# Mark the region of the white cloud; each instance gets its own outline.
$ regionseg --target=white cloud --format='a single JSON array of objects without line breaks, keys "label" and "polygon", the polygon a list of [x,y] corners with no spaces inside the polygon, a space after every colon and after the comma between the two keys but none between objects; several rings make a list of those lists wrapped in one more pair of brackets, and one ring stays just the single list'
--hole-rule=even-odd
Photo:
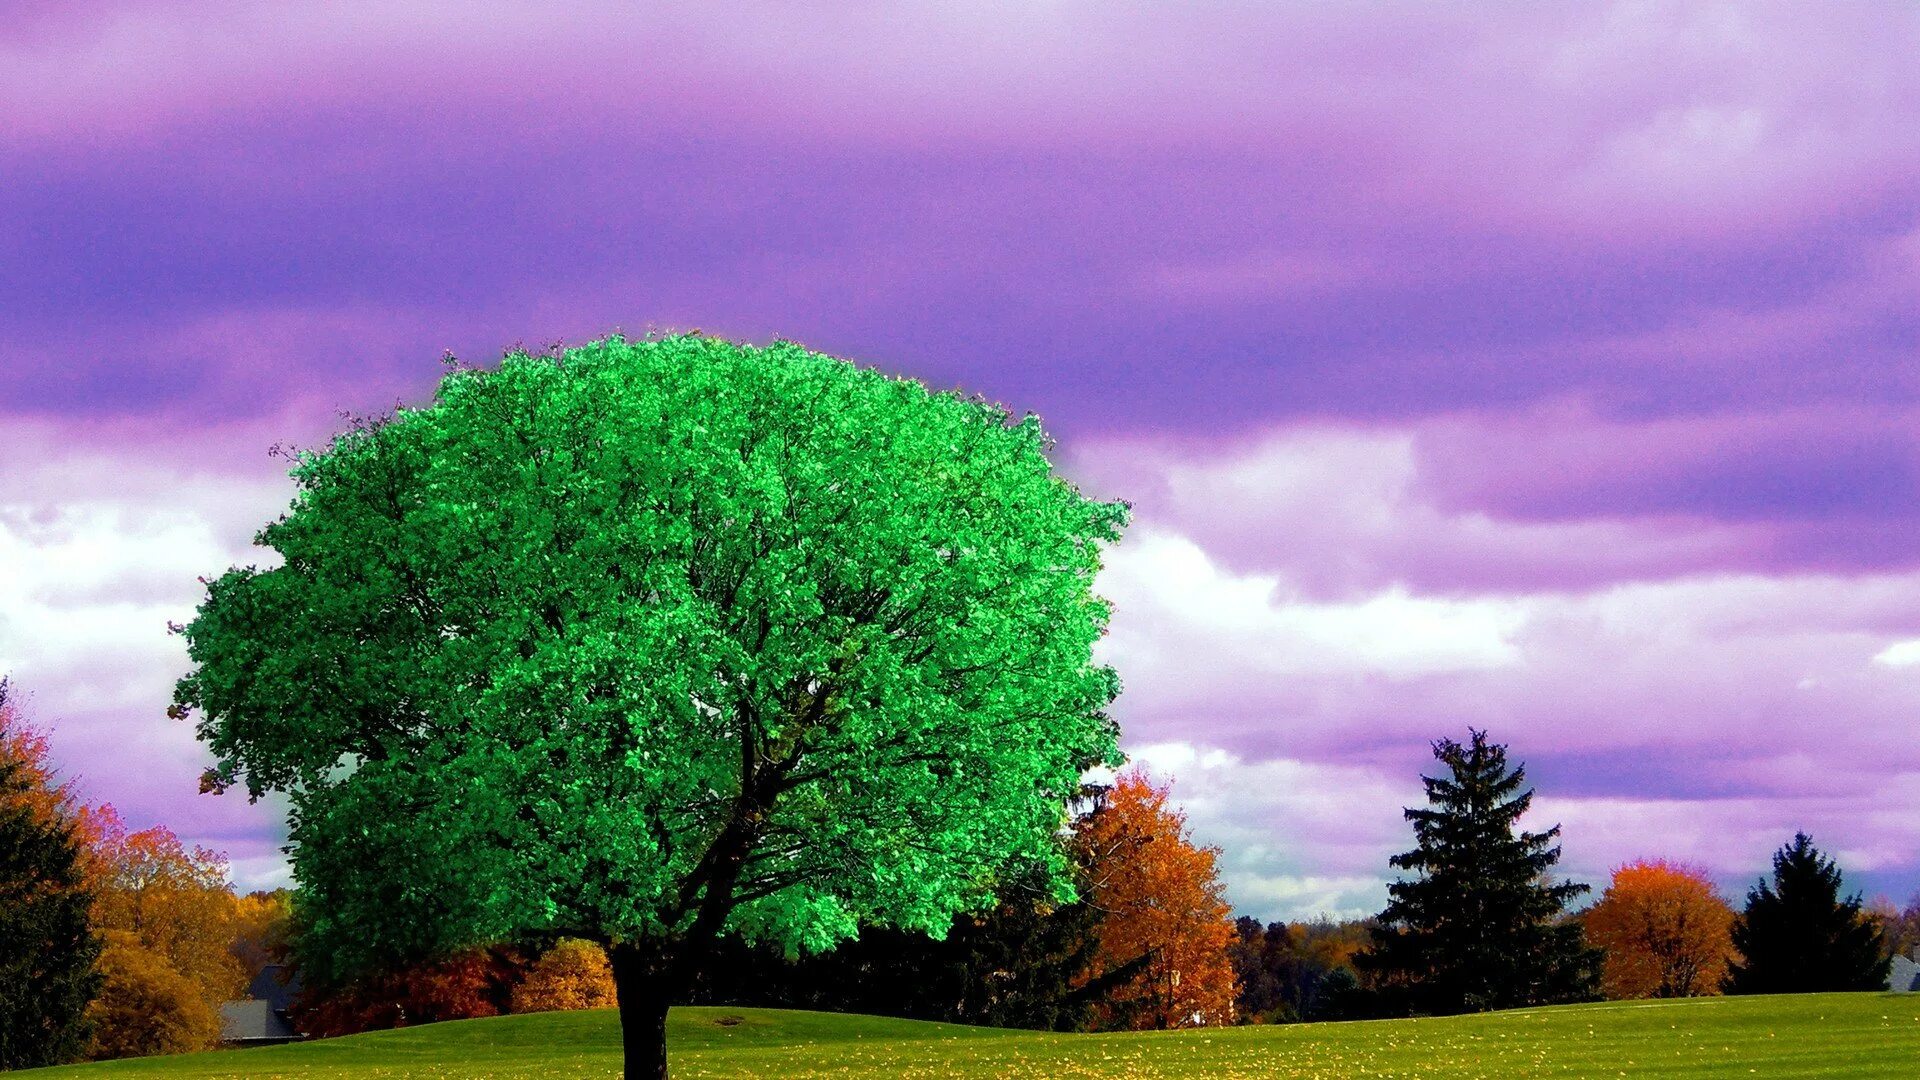
[{"label": "white cloud", "polygon": [[[0,673],[11,677],[32,722],[49,730],[55,764],[78,782],[85,799],[114,804],[135,827],[166,823],[186,841],[222,850],[230,838],[277,834],[280,825],[275,807],[250,805],[238,796],[197,798],[198,775],[212,760],[195,739],[191,726],[166,718],[174,681],[188,666],[184,644],[167,626],[190,619],[201,594],[200,576],[216,574],[237,562],[267,563],[272,553],[250,547],[251,532],[284,505],[290,492],[285,480],[242,480],[157,456],[110,455],[48,429],[10,422],[0,440],[10,465],[0,482]],[[262,867],[280,858],[262,854]]]},{"label": "white cloud", "polygon": [[1512,640],[1523,620],[1518,606],[1501,600],[1456,600],[1416,597],[1396,586],[1348,603],[1306,601],[1278,575],[1236,574],[1219,565],[1191,539],[1142,525],[1111,553],[1098,587],[1117,607],[1112,634],[1103,645],[1110,660],[1145,681],[1162,677],[1187,680],[1208,672],[1256,677],[1347,674],[1379,675],[1390,679],[1506,667],[1519,658]]},{"label": "white cloud", "polygon": [[1920,639],[1912,639],[1893,643],[1872,657],[1874,662],[1885,666],[1902,667],[1920,664]]}]

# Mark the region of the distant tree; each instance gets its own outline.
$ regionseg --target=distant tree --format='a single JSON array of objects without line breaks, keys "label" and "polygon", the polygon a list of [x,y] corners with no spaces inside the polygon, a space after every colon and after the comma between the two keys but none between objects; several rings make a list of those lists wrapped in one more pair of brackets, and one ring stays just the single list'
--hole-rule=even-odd
[{"label": "distant tree", "polygon": [[1471,731],[1467,745],[1445,738],[1433,744],[1433,755],[1447,768],[1441,777],[1423,777],[1429,807],[1404,810],[1415,831],[1416,848],[1391,858],[1391,865],[1414,875],[1389,885],[1390,902],[1380,916],[1370,946],[1354,960],[1380,1011],[1398,1014],[1447,1014],[1591,999],[1597,978],[1599,954],[1583,945],[1580,929],[1563,918],[1568,901],[1589,890],[1584,884],[1553,882],[1548,875],[1559,859],[1558,825],[1540,834],[1514,831],[1533,800],[1522,766],[1508,767],[1506,747],[1488,742],[1484,731]]},{"label": "distant tree", "polygon": [[10,681],[0,677],[0,760],[11,761],[17,766],[16,789],[8,798],[13,805],[26,806],[37,820],[46,823],[63,823],[76,829],[76,837],[84,842],[88,838],[78,819],[80,806],[72,781],[60,779],[51,761],[51,746],[47,733],[29,722],[13,698]]},{"label": "distant tree", "polygon": [[1167,806],[1169,787],[1155,783],[1138,767],[1120,773],[1101,807],[1076,824],[1075,840],[1092,872],[1088,885],[1091,902],[1103,913],[1096,950],[1086,977],[1094,978],[1145,959],[1143,970],[1108,992],[1095,1009],[1095,1026],[1110,1028],[1174,1028],[1232,1023],[1237,988],[1227,947],[1236,935],[1217,870],[1218,849],[1194,845],[1188,837],[1184,813]]},{"label": "distant tree", "polygon": [[4,737],[19,730],[17,714],[8,706],[5,681],[0,681],[0,1070],[52,1065],[76,1059],[84,1053],[91,1033],[86,1011],[100,984],[94,965],[102,945],[87,921],[92,902],[79,866],[80,851],[72,825],[49,793],[49,774]]},{"label": "distant tree", "polygon": [[561,940],[541,954],[528,970],[524,980],[512,989],[511,1008],[514,1013],[591,1009],[616,1006],[616,992],[605,951],[595,943],[571,938]]},{"label": "distant tree", "polygon": [[1370,937],[1368,920],[1337,922],[1326,919],[1298,923],[1274,922],[1263,927],[1257,920],[1244,916],[1236,920],[1236,940],[1228,945],[1240,991],[1236,1003],[1237,1018],[1243,1023],[1277,1023],[1343,1018],[1347,995],[1338,993],[1342,980],[1353,982],[1352,958]]},{"label": "distant tree", "polygon": [[1818,850],[1809,835],[1801,832],[1774,854],[1772,882],[1761,879],[1748,891],[1746,909],[1733,926],[1732,941],[1740,956],[1731,966],[1724,988],[1728,994],[1796,993],[1884,989],[1889,965],[1877,928],[1864,916],[1858,894],[1841,899],[1842,875],[1837,865]]},{"label": "distant tree", "polygon": [[291,921],[291,890],[255,891],[237,897],[234,904],[232,938],[229,949],[249,982],[268,967],[285,962]]},{"label": "distant tree", "polygon": [[145,945],[134,932],[110,929],[103,934],[106,943],[98,965],[104,980],[100,993],[89,1009],[95,1037],[87,1055],[96,1060],[180,1053],[211,1048],[218,1043],[221,1029],[218,1013],[204,998],[201,987],[177,970],[165,956]]},{"label": "distant tree", "polygon": [[237,929],[238,902],[228,883],[224,856],[202,847],[187,848],[171,830],[161,825],[138,831],[129,830],[110,805],[95,809],[96,838],[88,859],[95,898],[92,918],[97,931],[123,931],[189,982],[209,1014],[216,1014],[221,1003],[244,996],[248,974],[232,951]]},{"label": "distant tree", "polygon": [[1897,955],[1920,959],[1920,921],[1920,892],[1916,892],[1904,907],[1890,914],[1883,928],[1883,936],[1886,953],[1890,957]]},{"label": "distant tree", "polygon": [[318,960],[345,971],[533,934],[573,935],[605,945],[617,980],[628,1077],[665,1076],[665,1017],[726,929],[796,949],[821,950],[871,924],[943,932],[956,914],[991,906],[1008,865],[1043,863],[1055,899],[1070,899],[1070,870],[1053,843],[1086,768],[1116,759],[1115,673],[1092,659],[1110,609],[1092,590],[1103,545],[1118,539],[1127,507],[1088,499],[1053,471],[1038,421],[781,343],[758,349],[697,335],[638,342],[612,338],[551,356],[509,355],[496,370],[453,370],[431,404],[358,426],[297,460],[295,504],[258,537],[283,560],[272,569],[235,569],[214,580],[186,634],[193,666],[175,696],[220,760],[208,784],[287,793],[292,807],[293,870],[313,908]]},{"label": "distant tree", "polygon": [[[311,982],[296,996],[292,1010],[298,1029],[317,1037],[328,1037],[447,1021],[496,1016],[510,1012],[513,989],[525,980],[529,964],[523,952],[515,946],[500,944],[473,948],[411,965],[364,973],[347,983]],[[300,973],[325,967],[300,963],[313,939],[301,939],[297,915],[291,952]]]},{"label": "distant tree", "polygon": [[1229,941],[1227,949],[1238,991],[1236,999],[1236,1019],[1242,1023],[1260,1023],[1293,1018],[1283,1013],[1286,1006],[1281,971],[1284,962],[1287,927],[1285,923],[1273,923],[1272,933],[1256,918],[1241,915],[1234,920],[1234,937]]},{"label": "distant tree", "polygon": [[1731,931],[1736,915],[1701,870],[1660,860],[1627,863],[1616,870],[1602,898],[1581,918],[1587,941],[1605,952],[1601,983],[1602,996],[1612,999],[1681,997],[1717,994],[1734,954]]}]

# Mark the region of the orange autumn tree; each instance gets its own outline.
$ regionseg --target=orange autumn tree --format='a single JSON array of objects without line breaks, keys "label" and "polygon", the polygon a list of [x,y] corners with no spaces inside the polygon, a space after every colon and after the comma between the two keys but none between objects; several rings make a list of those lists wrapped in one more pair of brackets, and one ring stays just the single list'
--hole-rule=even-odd
[{"label": "orange autumn tree", "polygon": [[50,744],[45,732],[31,725],[8,698],[6,679],[0,679],[0,760],[17,761],[19,790],[8,797],[27,807],[37,821],[47,824],[62,820],[76,827],[76,838],[85,844],[92,838],[78,819],[80,809],[71,781],[61,781],[49,762]]},{"label": "orange autumn tree", "polygon": [[1600,988],[1608,999],[1687,997],[1718,994],[1734,952],[1730,932],[1736,915],[1700,869],[1659,859],[1629,863],[1617,869],[1601,899],[1583,916],[1587,942],[1606,951]]},{"label": "orange autumn tree", "polygon": [[1232,1023],[1237,986],[1226,946],[1235,933],[1217,872],[1218,848],[1195,846],[1188,837],[1184,813],[1167,806],[1168,786],[1154,783],[1142,769],[1134,768],[1120,774],[1102,805],[1075,825],[1075,840],[1093,905],[1105,914],[1097,932],[1098,944],[1083,983],[1131,964],[1141,966],[1140,972],[1111,990],[1094,1011],[1095,1028],[1171,1028]]}]

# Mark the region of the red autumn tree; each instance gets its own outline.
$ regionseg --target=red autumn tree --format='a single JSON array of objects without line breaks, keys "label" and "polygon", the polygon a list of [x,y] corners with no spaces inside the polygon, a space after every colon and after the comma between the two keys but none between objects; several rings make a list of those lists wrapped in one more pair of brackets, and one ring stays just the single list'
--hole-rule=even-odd
[{"label": "red autumn tree", "polygon": [[1137,768],[1121,773],[1100,807],[1077,823],[1075,839],[1082,864],[1087,867],[1092,904],[1106,914],[1097,931],[1098,945],[1083,982],[1130,964],[1141,965],[1140,972],[1111,991],[1095,1010],[1095,1027],[1147,1029],[1232,1023],[1236,984],[1227,946],[1235,934],[1217,871],[1218,849],[1192,844],[1183,812],[1167,807],[1168,789]]},{"label": "red autumn tree", "polygon": [[308,987],[295,1006],[297,1028],[315,1036],[333,1036],[451,1020],[495,1016],[509,1011],[513,987],[523,981],[527,967],[524,957],[513,947],[498,945],[469,949],[440,960],[373,975],[339,987]]},{"label": "red autumn tree", "polygon": [[1606,951],[1600,989],[1609,999],[1686,997],[1717,994],[1735,952],[1730,933],[1736,915],[1700,869],[1661,860],[1632,862],[1617,869],[1601,899],[1583,916],[1587,942]]}]

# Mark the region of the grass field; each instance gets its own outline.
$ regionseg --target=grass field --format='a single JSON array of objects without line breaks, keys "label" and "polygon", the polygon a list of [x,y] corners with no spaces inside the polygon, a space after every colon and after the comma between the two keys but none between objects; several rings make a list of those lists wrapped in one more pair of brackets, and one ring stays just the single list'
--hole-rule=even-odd
[{"label": "grass field", "polygon": [[[1452,1018],[1113,1035],[1053,1035],[806,1012],[693,1008],[675,1010],[669,1022],[675,1078],[1041,1078],[1372,1078],[1673,1077],[1818,1077],[1911,1080],[1920,1076],[1920,995],[1849,994],[1583,1005]],[[123,1061],[18,1074],[42,1077],[283,1078],[302,1080],[451,1077],[569,1078],[619,1075],[619,1041],[614,1014],[601,1011],[541,1014],[449,1023],[290,1046]]]}]

